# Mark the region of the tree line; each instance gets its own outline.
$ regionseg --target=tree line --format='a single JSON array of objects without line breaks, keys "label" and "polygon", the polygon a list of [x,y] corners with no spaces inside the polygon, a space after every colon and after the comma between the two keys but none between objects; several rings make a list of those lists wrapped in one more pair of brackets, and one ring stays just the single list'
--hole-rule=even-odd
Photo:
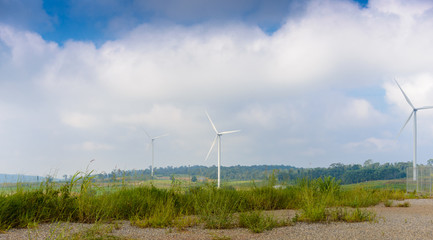
[{"label": "tree line", "polygon": [[[385,164],[375,163],[371,160],[366,160],[363,165],[359,164],[350,164],[334,163],[326,168],[298,168],[286,165],[262,165],[221,167],[221,179],[230,181],[239,180],[261,180],[268,179],[273,173],[279,182],[290,182],[300,178],[310,178],[315,179],[321,177],[334,177],[343,184],[357,183],[367,181],[397,179],[406,177],[406,171],[407,167],[411,166],[411,162],[383,163]],[[155,168],[155,173],[156,177],[160,177],[187,176],[194,180],[217,179],[217,166],[211,166],[210,167],[204,166],[194,165],[194,166],[167,167]],[[101,173],[96,175],[97,179],[114,180],[119,177],[125,177],[137,179],[150,179],[150,169],[140,170],[121,170],[117,169],[109,173]]]}]

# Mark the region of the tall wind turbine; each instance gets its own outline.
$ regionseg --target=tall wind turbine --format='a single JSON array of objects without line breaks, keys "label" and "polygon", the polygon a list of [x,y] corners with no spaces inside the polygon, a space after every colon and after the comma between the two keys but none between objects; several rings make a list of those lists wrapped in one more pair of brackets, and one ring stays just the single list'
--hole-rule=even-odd
[{"label": "tall wind turbine", "polygon": [[216,128],[209,115],[207,112],[205,112],[216,134],[216,135],[209,151],[206,157],[206,161],[207,160],[216,142],[218,142],[218,184],[218,188],[220,188],[220,174],[221,156],[221,136],[225,134],[236,133],[234,132],[239,132],[240,130],[227,131],[219,132]]},{"label": "tall wind turbine", "polygon": [[145,131],[144,131],[145,133],[151,141],[152,157],[151,173],[151,177],[153,178],[154,172],[154,140],[162,137],[168,136],[168,134],[160,135],[161,136],[152,137]]},{"label": "tall wind turbine", "polygon": [[413,129],[414,131],[414,143],[413,162],[413,180],[416,181],[417,179],[417,172],[416,168],[417,160],[417,115],[416,115],[418,110],[431,109],[433,109],[433,106],[426,106],[418,108],[415,108],[414,106],[397,81],[398,80],[394,79],[399,88],[404,96],[408,104],[411,106],[412,110],[411,115],[410,113],[409,117],[401,129],[399,133],[399,135],[400,135],[402,131],[410,120],[413,115],[414,121],[413,119],[414,125]]}]

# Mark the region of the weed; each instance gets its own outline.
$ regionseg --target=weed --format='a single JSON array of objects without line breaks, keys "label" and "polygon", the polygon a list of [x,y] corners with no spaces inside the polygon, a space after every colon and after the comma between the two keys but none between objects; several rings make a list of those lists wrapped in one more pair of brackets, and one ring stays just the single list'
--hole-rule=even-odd
[{"label": "weed", "polygon": [[231,237],[230,236],[222,235],[221,236],[217,235],[214,233],[212,234],[211,235],[211,239],[214,240],[231,240]]},{"label": "weed", "polygon": [[200,218],[204,223],[206,228],[213,229],[222,229],[229,228],[233,227],[233,213],[237,211],[239,207],[240,199],[236,190],[222,188],[218,190],[214,185],[210,185],[206,188],[202,188],[195,196],[195,208],[198,213]]},{"label": "weed", "polygon": [[367,210],[362,210],[358,208],[357,207],[354,211],[350,212],[348,212],[345,218],[345,221],[348,222],[362,222],[366,221],[371,222],[375,220],[376,216],[376,214]]},{"label": "weed", "polygon": [[180,216],[176,218],[173,223],[174,227],[179,231],[182,231],[186,229],[187,228],[192,227],[198,225],[198,220],[196,217],[192,216]]},{"label": "weed", "polygon": [[79,232],[68,235],[64,235],[56,238],[56,239],[61,240],[67,240],[65,239],[72,240],[82,240],[80,239],[89,240],[110,239],[122,239],[122,238],[115,236],[111,235],[112,231],[112,227],[108,226],[103,226],[100,224],[95,224],[91,226],[91,227]]},{"label": "weed", "polygon": [[36,222],[29,222],[27,226],[28,229],[33,229],[38,227],[38,223]]},{"label": "weed", "polygon": [[385,207],[391,207],[393,205],[393,201],[391,200],[386,200],[384,203]]},{"label": "weed", "polygon": [[397,204],[397,207],[410,207],[410,202],[406,201],[405,202]]},{"label": "weed", "polygon": [[328,220],[333,221],[355,222],[362,222],[367,221],[371,222],[375,220],[376,219],[376,215],[375,213],[370,211],[357,208],[354,210],[349,210],[346,208],[337,208],[329,211]]},{"label": "weed", "polygon": [[271,216],[264,216],[263,212],[257,211],[251,211],[253,212],[248,212],[240,213],[239,218],[239,226],[243,228],[247,228],[253,232],[256,233],[260,233],[266,230],[270,230],[274,228],[280,226],[285,225],[284,221],[280,223],[280,222],[276,220]]}]

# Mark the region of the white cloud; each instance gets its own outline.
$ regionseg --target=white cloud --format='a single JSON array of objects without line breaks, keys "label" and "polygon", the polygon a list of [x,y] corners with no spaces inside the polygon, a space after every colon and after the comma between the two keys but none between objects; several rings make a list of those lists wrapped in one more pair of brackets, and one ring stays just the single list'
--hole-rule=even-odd
[{"label": "white cloud", "polygon": [[[426,106],[433,106],[433,72],[431,73],[421,73],[402,77],[398,76],[396,78],[405,93],[416,108]],[[409,104],[406,101],[401,91],[393,81],[387,81],[384,85],[386,92],[386,98],[389,103],[396,105],[399,109],[399,111],[410,112],[411,108]]]},{"label": "white cloud", "polygon": [[380,125],[384,123],[386,119],[386,117],[372,106],[367,100],[363,99],[347,99],[347,101],[342,107],[342,108],[335,112],[335,114],[333,117],[339,126],[343,125],[350,126],[365,126]]},{"label": "white cloud", "polygon": [[397,146],[396,141],[396,140],[387,139],[383,139],[373,137],[357,142],[352,142],[345,144],[344,148],[347,150],[351,151],[355,151],[374,152],[378,151],[381,152],[386,152],[395,151]]},{"label": "white cloud", "polygon": [[[424,2],[409,5],[405,2],[370,0],[368,8],[359,8],[355,3],[347,1],[311,1],[304,15],[290,19],[273,35],[264,34],[258,27],[229,22],[224,25],[198,24],[191,26],[164,26],[142,25],[115,40],[104,42],[99,48],[90,42],[69,41],[62,46],[44,40],[37,33],[17,30],[12,27],[0,25],[0,61],[6,64],[0,66],[0,79],[9,83],[2,85],[4,92],[21,93],[20,99],[0,99],[2,103],[12,102],[28,112],[23,118],[32,119],[42,108],[44,115],[38,118],[40,122],[47,122],[43,133],[35,131],[33,138],[43,142],[45,137],[61,146],[77,142],[86,142],[79,147],[84,151],[79,157],[87,159],[87,150],[114,151],[103,159],[109,167],[125,160],[123,156],[128,153],[129,166],[143,166],[142,135],[132,132],[141,126],[153,134],[171,133],[165,141],[164,152],[160,153],[162,165],[201,164],[211,141],[213,132],[204,113],[207,109],[220,129],[242,128],[242,135],[227,140],[232,152],[242,149],[243,154],[225,164],[248,164],[250,158],[261,159],[267,163],[285,164],[289,157],[294,165],[305,166],[305,162],[318,157],[325,159],[322,164],[341,158],[348,162],[358,160],[350,154],[343,156],[335,154],[342,148],[355,151],[366,148],[372,155],[385,152],[394,147],[385,135],[397,131],[405,119],[399,120],[400,116],[409,114],[410,109],[396,86],[391,80],[393,76],[402,77],[402,86],[416,105],[433,105],[433,41],[431,4]],[[350,90],[364,87],[385,88],[387,99],[372,99],[367,92],[364,96],[351,96]],[[431,122],[432,113],[425,111],[422,118],[428,129],[433,129]],[[84,140],[105,138],[109,145]],[[57,156],[49,156],[47,162],[57,161]],[[82,130],[72,132],[69,127]],[[31,154],[21,157],[31,159]]]},{"label": "white cloud", "polygon": [[254,128],[258,127],[262,129],[273,129],[278,128],[282,121],[292,121],[292,119],[295,119],[299,116],[296,116],[296,111],[292,114],[288,111],[287,106],[279,105],[274,104],[270,106],[264,106],[256,104],[247,106],[245,110],[241,111],[238,115],[238,120],[242,122],[250,125]]},{"label": "white cloud", "polygon": [[141,126],[141,127],[145,126],[153,128],[171,128],[178,123],[183,120],[182,110],[171,105],[161,105],[157,104],[153,105],[149,112],[145,113],[128,114],[114,115],[113,118],[113,122],[123,124],[131,124],[137,126]]},{"label": "white cloud", "polygon": [[77,128],[82,128],[87,129],[95,127],[97,127],[99,122],[96,117],[92,115],[75,112],[69,112],[67,113],[63,113],[61,117],[61,121],[65,124],[72,127]]},{"label": "white cloud", "polygon": [[86,141],[81,146],[82,149],[87,151],[104,150],[109,150],[113,149],[113,147],[107,144],[95,143],[96,142]]}]

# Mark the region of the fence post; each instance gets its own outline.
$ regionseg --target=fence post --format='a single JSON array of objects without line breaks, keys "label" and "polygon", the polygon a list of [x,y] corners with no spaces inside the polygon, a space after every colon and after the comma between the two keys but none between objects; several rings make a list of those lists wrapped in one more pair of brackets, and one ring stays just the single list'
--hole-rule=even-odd
[{"label": "fence post", "polygon": [[430,198],[431,196],[431,170],[432,166],[429,167],[430,171]]},{"label": "fence post", "polygon": [[406,182],[406,193],[408,193],[409,182],[408,178],[409,180],[409,174],[408,176],[409,172],[409,168],[407,168],[406,171],[407,175]]}]

